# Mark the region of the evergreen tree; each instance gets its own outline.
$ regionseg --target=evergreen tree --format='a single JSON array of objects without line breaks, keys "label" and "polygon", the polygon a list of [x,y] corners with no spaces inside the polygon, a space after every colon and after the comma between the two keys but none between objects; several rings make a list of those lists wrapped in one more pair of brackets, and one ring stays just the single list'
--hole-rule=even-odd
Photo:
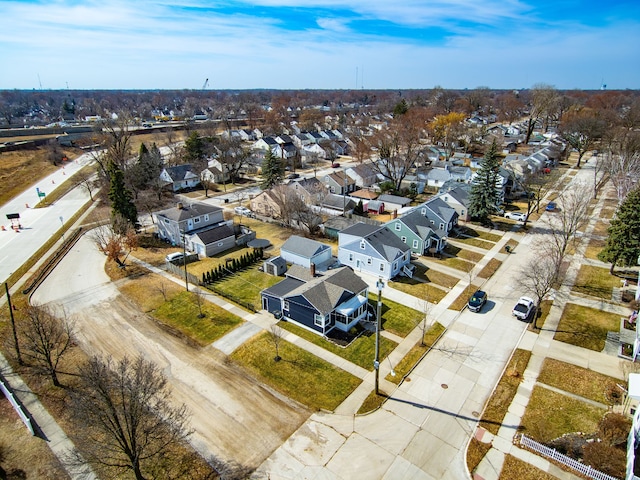
[{"label": "evergreen tree", "polygon": [[611,221],[608,230],[608,237],[604,249],[598,254],[598,258],[603,261],[611,263],[610,273],[613,274],[615,266],[619,265],[624,267],[635,266],[640,256],[640,188],[637,188],[630,192],[618,208],[615,216]]},{"label": "evergreen tree", "polygon": [[284,178],[285,171],[285,167],[282,161],[274,155],[270,148],[266,153],[264,160],[262,163],[262,174],[261,172],[262,180],[260,186],[262,190],[267,190],[272,188],[277,185],[281,184]]},{"label": "evergreen tree", "polygon": [[361,198],[353,211],[353,214],[361,216],[364,216],[364,208],[363,203]]},{"label": "evergreen tree", "polygon": [[112,161],[110,161],[107,169],[110,185],[108,196],[111,202],[111,209],[112,225],[117,233],[123,234],[131,227],[135,226],[137,222],[137,209],[132,200],[132,194],[126,187],[122,170]]},{"label": "evergreen tree", "polygon": [[198,164],[202,162],[206,155],[205,148],[205,144],[203,140],[195,130],[190,135],[185,141],[184,146],[184,157],[185,161],[189,163]]},{"label": "evergreen tree", "polygon": [[393,113],[394,117],[398,116],[403,115],[407,112],[409,108],[407,103],[405,99],[404,98],[396,104],[394,108]]},{"label": "evergreen tree", "polygon": [[207,284],[208,283],[207,278],[207,273],[205,272],[203,272],[202,277],[202,282],[203,284]]},{"label": "evergreen tree", "polygon": [[469,215],[483,223],[487,223],[491,214],[495,213],[500,198],[497,185],[499,173],[500,162],[498,156],[498,147],[495,139],[485,154],[478,171],[472,183],[469,201]]}]

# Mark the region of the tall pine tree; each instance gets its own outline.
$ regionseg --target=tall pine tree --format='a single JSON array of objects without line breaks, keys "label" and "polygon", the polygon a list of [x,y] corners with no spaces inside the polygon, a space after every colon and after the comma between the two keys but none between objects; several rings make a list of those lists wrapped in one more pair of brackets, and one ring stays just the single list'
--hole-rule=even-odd
[{"label": "tall pine tree", "polygon": [[283,162],[273,154],[272,150],[270,148],[266,153],[265,157],[262,163],[262,181],[260,185],[262,190],[268,190],[283,182],[285,170]]},{"label": "tall pine tree", "polygon": [[110,184],[108,195],[111,202],[111,209],[112,224],[116,232],[123,234],[131,227],[135,227],[137,220],[137,209],[132,200],[132,195],[125,185],[123,171],[111,160],[107,168]]},{"label": "tall pine tree", "polygon": [[490,215],[496,212],[497,206],[500,199],[500,195],[497,185],[499,174],[500,161],[498,157],[498,147],[495,139],[485,154],[478,171],[472,183],[469,201],[469,213],[472,218],[479,220],[483,224],[489,222]]},{"label": "tall pine tree", "polygon": [[627,267],[636,265],[640,256],[640,188],[636,188],[635,190],[631,191],[620,205],[615,216],[611,221],[608,230],[608,237],[604,249],[598,254],[598,258],[603,261],[611,263],[610,273],[613,274],[615,266],[618,265]]}]

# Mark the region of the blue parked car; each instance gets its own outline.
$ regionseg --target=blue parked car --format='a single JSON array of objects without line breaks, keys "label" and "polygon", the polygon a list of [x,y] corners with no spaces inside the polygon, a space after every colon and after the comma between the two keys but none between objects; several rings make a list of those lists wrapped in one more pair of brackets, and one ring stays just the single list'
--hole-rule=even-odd
[{"label": "blue parked car", "polygon": [[555,202],[549,202],[546,207],[545,210],[548,211],[553,211],[555,210],[557,205],[556,204]]}]

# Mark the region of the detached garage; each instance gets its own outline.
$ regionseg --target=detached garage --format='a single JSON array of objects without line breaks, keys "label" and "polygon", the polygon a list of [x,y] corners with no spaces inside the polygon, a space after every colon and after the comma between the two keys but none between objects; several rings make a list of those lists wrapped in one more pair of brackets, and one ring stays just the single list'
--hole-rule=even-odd
[{"label": "detached garage", "polygon": [[332,252],[330,246],[320,242],[295,235],[292,235],[281,248],[280,255],[286,262],[302,266],[306,268],[311,268],[312,263],[317,266],[328,264],[332,262]]}]

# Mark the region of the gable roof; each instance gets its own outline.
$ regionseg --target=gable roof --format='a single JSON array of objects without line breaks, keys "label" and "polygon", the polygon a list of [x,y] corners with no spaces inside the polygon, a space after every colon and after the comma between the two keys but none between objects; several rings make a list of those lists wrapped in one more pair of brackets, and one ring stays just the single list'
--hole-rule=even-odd
[{"label": "gable roof", "polygon": [[385,226],[377,226],[359,223],[340,232],[361,238],[348,243],[345,247],[364,240],[382,257],[390,263],[401,257],[407,252],[410,251],[410,247],[403,242]]},{"label": "gable roof", "polygon": [[436,229],[434,227],[426,217],[422,215],[419,211],[415,210],[406,215],[388,223],[390,224],[398,221],[402,223],[410,230],[416,234],[420,239],[425,240],[434,235]]},{"label": "gable roof", "polygon": [[321,253],[326,250],[332,248],[328,245],[320,242],[295,235],[293,235],[281,246],[281,251],[285,251],[308,258],[311,258]]},{"label": "gable roof", "polygon": [[379,195],[378,200],[386,203],[393,203],[403,205],[408,205],[411,201],[411,199],[406,197],[399,196],[393,195],[385,194],[380,196]]},{"label": "gable roof", "polygon": [[442,220],[446,223],[448,223],[458,214],[453,208],[449,206],[439,197],[433,197],[426,202],[421,206],[427,208],[427,217],[431,216],[429,212],[430,212],[438,218]]},{"label": "gable roof", "polygon": [[182,164],[184,165],[179,165],[167,167],[164,169],[167,174],[171,179],[174,182],[190,178],[199,177],[194,173],[192,171],[192,164]]},{"label": "gable roof", "polygon": [[155,216],[161,216],[177,222],[184,221],[194,217],[202,216],[208,214],[220,213],[223,210],[219,207],[199,202],[195,202],[189,205],[183,204],[177,204],[180,206],[155,212]]}]

